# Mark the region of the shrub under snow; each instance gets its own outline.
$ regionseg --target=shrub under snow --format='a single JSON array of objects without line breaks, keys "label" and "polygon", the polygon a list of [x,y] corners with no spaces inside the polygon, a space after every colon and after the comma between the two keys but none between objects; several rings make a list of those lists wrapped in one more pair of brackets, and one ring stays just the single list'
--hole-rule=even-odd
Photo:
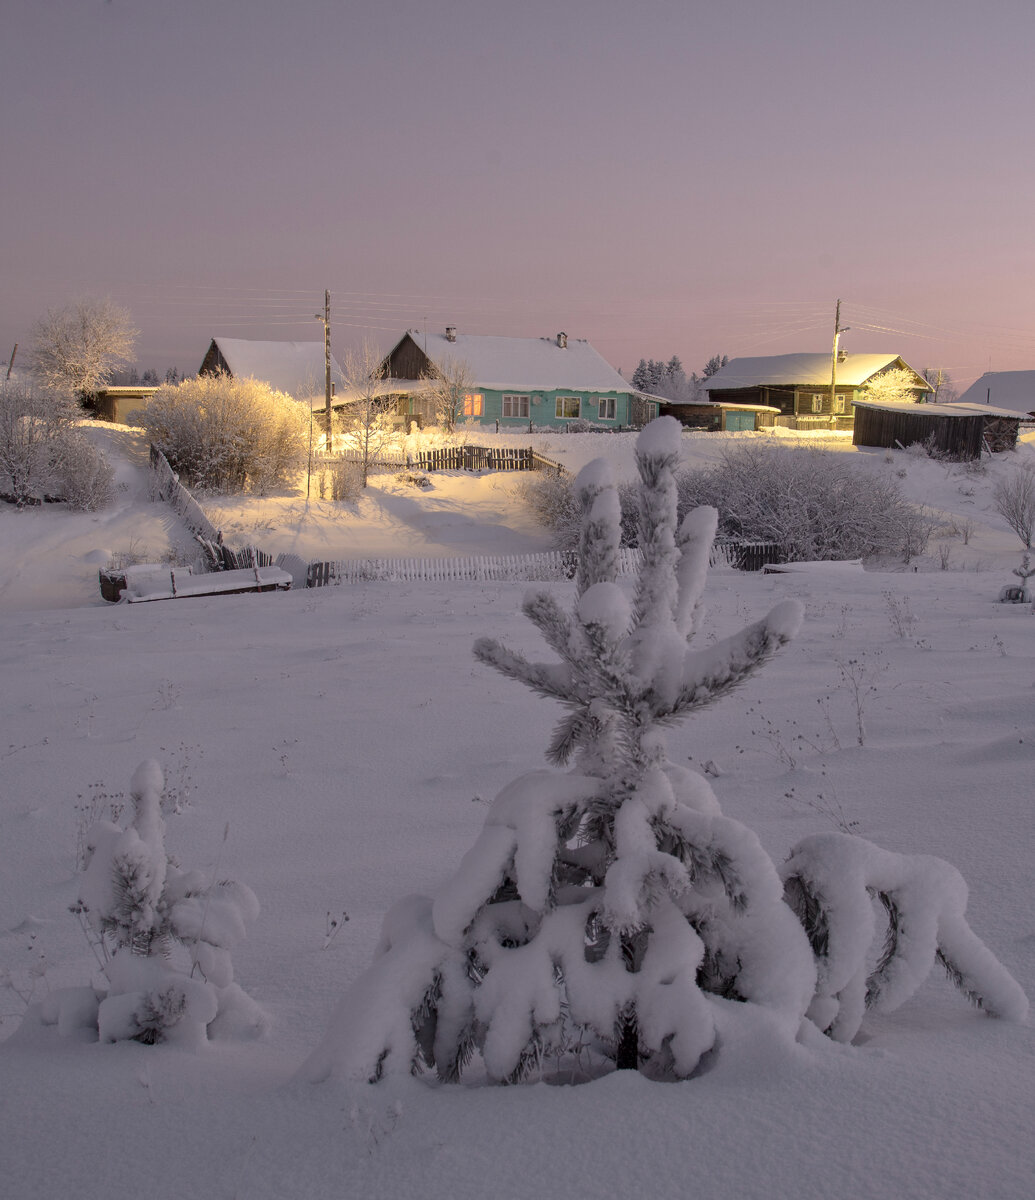
[{"label": "shrub under snow", "polygon": [[7,382],[0,385],[0,492],[9,495],[19,504],[38,502],[47,495],[65,499],[74,509],[93,510],[105,506],[112,498],[114,473],[98,450],[88,441],[79,425],[83,413],[79,405],[69,394],[34,383]]},{"label": "shrub under snow", "polygon": [[[639,435],[641,567],[631,595],[615,581],[621,519],[618,499],[603,462],[587,465],[575,483],[584,513],[574,607],[566,612],[549,592],[529,593],[522,607],[557,658],[536,663],[488,638],[474,644],[477,659],[563,706],[547,757],[570,770],[537,770],[518,778],[495,798],[480,837],[436,895],[403,898],[386,916],[374,963],[347,994],[326,1038],[305,1066],[307,1077],[369,1080],[432,1068],[445,1080],[457,1080],[477,1055],[489,1078],[506,1083],[557,1069],[585,1079],[615,1066],[662,1078],[688,1078],[728,1045],[760,1036],[791,1043],[810,1019],[833,1036],[852,1037],[862,1006],[891,1007],[913,992],[937,956],[960,986],[992,1015],[1022,1018],[1028,1005],[1017,985],[965,925],[963,881],[947,863],[891,855],[858,839],[809,839],[795,850],[783,879],[751,830],[724,815],[706,779],[668,760],[662,730],[728,693],[796,633],[802,612],[794,600],[778,604],[765,618],[723,641],[692,651],[717,515],[712,508],[693,509],[677,526],[675,470],[679,457],[679,425],[662,417]],[[881,898],[892,932],[872,974],[866,968],[877,926],[869,912],[872,894]]]},{"label": "shrub under snow", "polygon": [[172,468],[192,487],[225,492],[249,490],[263,492],[302,465],[308,452],[311,413],[293,399],[252,378],[238,379],[222,374],[192,378],[162,388],[147,402],[140,419],[152,444],[162,451]]},{"label": "shrub under snow", "polygon": [[780,544],[790,561],[852,559],[887,553],[909,558],[924,551],[933,525],[929,518],[906,501],[894,479],[855,462],[850,456],[812,448],[788,448],[755,441],[725,452],[719,464],[703,470],[685,472],[679,476],[680,511],[705,503],[719,509],[721,531],[724,535]]},{"label": "shrub under snow", "polygon": [[159,764],[149,759],[139,766],[130,785],[134,815],[125,829],[110,821],[98,822],[87,834],[88,856],[75,911],[80,915],[103,964],[104,987],[62,989],[50,994],[39,1008],[40,1020],[70,1034],[79,1029],[94,1030],[102,1043],[133,1039],[142,1043],[171,1042],[197,1047],[211,1035],[260,1032],[266,1023],[262,1012],[234,981],[230,952],[258,914],[258,901],[249,887],[233,880],[206,880],[200,872],[183,870],[166,855],[161,800],[164,782]]}]

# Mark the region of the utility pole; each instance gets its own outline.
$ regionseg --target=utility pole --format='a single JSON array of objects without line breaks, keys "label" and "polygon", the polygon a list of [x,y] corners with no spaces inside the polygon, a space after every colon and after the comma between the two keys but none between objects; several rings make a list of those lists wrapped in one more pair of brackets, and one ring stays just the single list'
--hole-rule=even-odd
[{"label": "utility pole", "polygon": [[836,306],[831,367],[830,401],[831,419],[831,427],[836,423],[835,410],[836,386],[839,341],[841,333],[848,331],[848,327],[841,328],[840,323],[840,308],[841,302],[838,298]]},{"label": "utility pole", "polygon": [[316,319],[323,321],[324,331],[325,366],[325,420],[326,444],[328,453],[331,449],[331,436],[332,432],[331,417],[332,384],[331,379],[330,317],[330,291],[325,289],[325,302],[323,314],[315,314]]},{"label": "utility pole", "polygon": [[15,357],[18,347],[18,343],[16,342],[12,351],[9,362],[6,374],[6,380],[10,380],[12,372]]}]

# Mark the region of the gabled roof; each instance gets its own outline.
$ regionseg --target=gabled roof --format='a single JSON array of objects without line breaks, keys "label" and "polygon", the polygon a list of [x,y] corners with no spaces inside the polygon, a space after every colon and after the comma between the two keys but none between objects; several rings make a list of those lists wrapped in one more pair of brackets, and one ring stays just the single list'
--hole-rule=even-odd
[{"label": "gabled roof", "polygon": [[1002,372],[986,372],[959,397],[960,401],[979,405],[992,404],[1022,415],[1035,411],[1035,370]]},{"label": "gabled roof", "polygon": [[[297,399],[325,395],[325,348],[323,342],[271,341],[214,337],[202,367],[207,363],[215,348],[235,378],[251,377],[266,383],[275,390],[287,393]],[[343,381],[341,370],[332,355],[331,364],[331,379],[340,389]]]},{"label": "gabled roof", "polygon": [[473,385],[492,390],[543,391],[570,389],[574,391],[601,393],[632,392],[636,391],[586,340],[570,338],[563,347],[558,337],[527,338],[456,333],[454,341],[443,334],[409,330],[399,344],[409,336],[433,364],[442,370],[451,363],[468,365]]},{"label": "gabled roof", "polygon": [[[831,354],[804,353],[762,357],[736,358],[702,383],[703,388],[710,391],[768,386],[829,387],[831,378]],[[846,354],[837,364],[837,384],[846,387],[860,387],[877,373],[890,367],[902,367],[913,371],[897,354]]]}]

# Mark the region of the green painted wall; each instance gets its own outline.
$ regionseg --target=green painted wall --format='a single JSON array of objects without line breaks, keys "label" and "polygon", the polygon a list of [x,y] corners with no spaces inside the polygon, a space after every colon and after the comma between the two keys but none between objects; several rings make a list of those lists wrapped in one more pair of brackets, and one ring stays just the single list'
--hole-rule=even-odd
[{"label": "green painted wall", "polygon": [[[483,411],[479,423],[494,425],[499,420],[501,429],[527,427],[529,419],[538,427],[554,426],[562,428],[576,417],[557,417],[557,397],[578,397],[580,401],[580,417],[593,423],[613,427],[627,427],[631,424],[630,413],[630,402],[632,398],[629,393],[616,392],[611,394],[615,400],[615,416],[613,420],[600,418],[599,394],[562,389],[542,392],[514,393],[483,389]],[[504,394],[528,395],[529,399],[529,417],[503,417],[503,398]]]}]

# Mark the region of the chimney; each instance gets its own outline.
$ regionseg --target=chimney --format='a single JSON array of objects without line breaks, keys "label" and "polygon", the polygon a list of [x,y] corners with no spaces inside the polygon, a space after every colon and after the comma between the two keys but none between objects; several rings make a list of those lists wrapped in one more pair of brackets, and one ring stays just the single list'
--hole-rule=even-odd
[{"label": "chimney", "polygon": [[455,344],[456,338],[456,326],[447,326],[445,332],[447,341]]},{"label": "chimney", "polygon": [[838,363],[842,363],[846,361],[847,357],[847,352],[839,348],[837,358]]},{"label": "chimney", "polygon": [[557,344],[559,348],[567,348],[567,335],[564,331],[557,333]]}]

